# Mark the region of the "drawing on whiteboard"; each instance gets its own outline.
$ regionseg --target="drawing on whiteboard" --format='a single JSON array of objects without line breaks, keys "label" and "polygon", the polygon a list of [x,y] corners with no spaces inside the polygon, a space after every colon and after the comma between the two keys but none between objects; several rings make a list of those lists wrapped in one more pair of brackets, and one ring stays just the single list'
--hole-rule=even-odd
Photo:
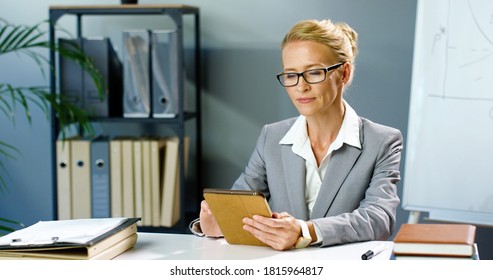
[{"label": "drawing on whiteboard", "polygon": [[405,210],[429,212],[430,216],[442,220],[480,224],[493,225],[493,177],[491,173],[493,165],[493,146],[491,142],[493,132],[493,0],[418,0],[418,8],[413,63],[408,131],[406,146],[403,199],[402,204]]},{"label": "drawing on whiteboard", "polygon": [[[493,100],[493,70],[493,3],[488,1],[468,1],[450,1],[448,8],[433,30],[436,30],[431,47],[431,58],[430,65],[440,65],[438,74],[443,82],[437,84],[442,89],[430,92],[430,97],[435,97],[455,99],[486,100]],[[464,40],[463,34],[468,34],[468,40]]]}]

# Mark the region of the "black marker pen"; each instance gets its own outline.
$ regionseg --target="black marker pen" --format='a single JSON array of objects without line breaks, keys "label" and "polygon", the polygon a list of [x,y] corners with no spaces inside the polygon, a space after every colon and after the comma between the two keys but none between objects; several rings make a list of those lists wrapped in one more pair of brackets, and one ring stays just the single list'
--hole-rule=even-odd
[{"label": "black marker pen", "polygon": [[384,243],[380,243],[380,244],[373,248],[374,249],[369,250],[361,256],[361,259],[364,260],[368,260],[372,258],[380,253],[385,249],[385,245]]}]

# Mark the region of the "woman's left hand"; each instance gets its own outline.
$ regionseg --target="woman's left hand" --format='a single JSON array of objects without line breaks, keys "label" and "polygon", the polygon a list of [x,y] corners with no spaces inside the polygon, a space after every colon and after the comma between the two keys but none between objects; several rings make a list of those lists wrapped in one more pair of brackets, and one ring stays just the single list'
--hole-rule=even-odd
[{"label": "woman's left hand", "polygon": [[293,248],[301,233],[301,229],[297,220],[292,216],[285,212],[280,213],[273,213],[273,217],[271,218],[255,215],[251,218],[243,218],[244,225],[243,228],[252,234],[258,239],[276,250],[287,250]]}]

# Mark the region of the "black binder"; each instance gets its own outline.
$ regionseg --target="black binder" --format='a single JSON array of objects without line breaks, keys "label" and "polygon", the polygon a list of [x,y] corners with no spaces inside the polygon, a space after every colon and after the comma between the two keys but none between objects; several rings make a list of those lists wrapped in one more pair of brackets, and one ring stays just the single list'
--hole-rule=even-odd
[{"label": "black binder", "polygon": [[79,48],[88,56],[92,59],[96,67],[100,72],[103,78],[105,89],[105,95],[102,101],[96,87],[89,74],[85,73],[78,64],[60,55],[60,87],[61,93],[67,96],[73,101],[74,105],[86,110],[94,117],[121,117],[123,109],[122,97],[123,95],[123,69],[122,64],[115,51],[109,38],[95,39],[82,38],[74,39],[67,39],[61,38],[59,41],[60,45],[69,48]]}]

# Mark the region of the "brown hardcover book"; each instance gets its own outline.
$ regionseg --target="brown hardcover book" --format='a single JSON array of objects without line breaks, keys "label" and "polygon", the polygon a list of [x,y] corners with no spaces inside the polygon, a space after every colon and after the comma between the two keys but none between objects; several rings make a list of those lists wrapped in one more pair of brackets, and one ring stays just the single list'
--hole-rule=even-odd
[{"label": "brown hardcover book", "polygon": [[457,260],[461,261],[468,260],[480,260],[479,253],[477,248],[477,244],[474,244],[474,254],[471,256],[458,256],[428,255],[394,255],[395,260],[435,260],[452,261]]},{"label": "brown hardcover book", "polygon": [[474,247],[476,228],[474,225],[462,224],[403,224],[394,239],[394,246],[393,251],[394,255],[419,255],[424,256],[428,255],[439,256],[466,256],[471,257],[474,253]]}]

